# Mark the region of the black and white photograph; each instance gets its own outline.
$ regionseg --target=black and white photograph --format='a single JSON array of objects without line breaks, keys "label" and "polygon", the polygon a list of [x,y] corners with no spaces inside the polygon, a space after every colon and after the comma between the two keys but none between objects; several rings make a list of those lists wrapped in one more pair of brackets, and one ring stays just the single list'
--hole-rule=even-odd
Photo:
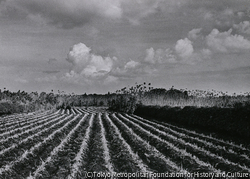
[{"label": "black and white photograph", "polygon": [[250,0],[0,0],[0,179],[61,179],[108,178],[113,179],[148,178],[250,178]]}]

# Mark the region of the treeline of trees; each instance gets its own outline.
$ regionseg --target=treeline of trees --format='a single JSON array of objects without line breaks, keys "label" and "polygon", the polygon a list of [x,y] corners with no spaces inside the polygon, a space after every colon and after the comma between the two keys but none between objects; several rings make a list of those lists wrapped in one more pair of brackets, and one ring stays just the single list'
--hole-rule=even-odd
[{"label": "treeline of trees", "polygon": [[158,105],[163,101],[171,101],[169,100],[175,101],[186,100],[189,98],[188,93],[187,91],[174,89],[173,85],[169,90],[167,90],[163,88],[155,88],[151,87],[151,83],[146,84],[145,82],[141,84],[136,84],[135,86],[126,88],[126,87],[116,91],[116,96],[112,101],[109,106],[110,109],[119,112],[134,113],[138,105],[146,105],[150,104],[152,105],[155,101],[156,105]]},{"label": "treeline of trees", "polygon": [[213,93],[206,93],[198,91],[199,95],[195,96],[194,93],[183,89],[177,90],[173,86],[169,89],[151,87],[151,83],[144,83],[129,87],[125,87],[113,93],[101,94],[84,94],[80,95],[72,94],[67,94],[63,92],[53,93],[52,89],[50,93],[40,92],[42,93],[34,92],[28,93],[24,91],[12,92],[5,89],[2,92],[0,89],[0,114],[6,114],[26,112],[30,112],[38,110],[61,109],[59,108],[68,109],[74,106],[105,106],[112,110],[120,112],[133,113],[138,106],[159,106],[180,107],[182,108],[186,106],[203,107],[209,107],[232,108],[244,106],[250,101],[250,94],[245,95],[231,96],[224,94],[221,96],[214,95]]},{"label": "treeline of trees", "polygon": [[55,106],[60,105],[61,100],[60,100],[59,96],[56,95],[52,93],[47,93],[43,92],[39,94],[35,92],[28,93],[24,91],[12,92],[8,90],[5,90],[1,91],[0,89],[0,115],[6,114],[19,113],[26,112],[30,112],[38,110],[46,110],[55,108]]},{"label": "treeline of trees", "polygon": [[93,106],[112,106],[115,102],[118,95],[114,93],[100,94],[86,94],[81,95],[69,94],[59,93],[57,94],[52,91],[50,93],[42,92],[41,93],[35,92],[28,93],[24,91],[12,92],[8,90],[4,89],[4,91],[0,90],[0,115],[16,113],[31,112],[35,111],[40,110],[61,109],[59,108],[68,109],[75,106],[86,106],[84,107]]},{"label": "treeline of trees", "polygon": [[142,104],[143,99],[148,98],[148,99],[152,98],[156,98],[164,94],[170,97],[181,98],[186,98],[189,96],[184,92],[179,91],[173,89],[168,91],[164,89],[154,89],[145,83],[134,86],[136,87],[125,88],[118,90],[114,93],[100,94],[84,94],[80,95],[60,93],[53,93],[53,89],[50,93],[40,92],[42,93],[34,92],[28,93],[24,91],[12,92],[8,90],[4,89],[2,92],[0,89],[0,114],[6,114],[28,112],[39,110],[59,109],[61,108],[65,109],[69,109],[74,106],[86,106],[84,107],[93,106],[104,106],[108,107],[112,110],[122,112],[133,113],[136,108],[137,104]]},{"label": "treeline of trees", "polygon": [[174,86],[168,89],[160,88],[153,88],[150,83],[148,84],[145,83],[141,84],[137,84],[132,87],[125,87],[120,90],[116,90],[116,98],[114,99],[109,107],[113,110],[123,112],[133,113],[137,106],[159,106],[178,107],[183,108],[189,106],[200,108],[204,107],[207,108],[215,107],[218,108],[239,108],[244,107],[248,108],[250,101],[250,93],[228,95],[228,94],[220,91],[212,90],[213,91],[193,90],[181,89],[179,90],[174,88]]}]

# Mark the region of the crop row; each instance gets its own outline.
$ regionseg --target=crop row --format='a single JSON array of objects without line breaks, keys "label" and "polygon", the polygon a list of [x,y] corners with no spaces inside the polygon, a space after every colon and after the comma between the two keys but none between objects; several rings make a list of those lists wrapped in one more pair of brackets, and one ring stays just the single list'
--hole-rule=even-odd
[{"label": "crop row", "polygon": [[0,178],[27,178],[31,179],[38,178],[85,178],[85,171],[92,172],[104,172],[108,173],[121,172],[139,172],[143,173],[160,172],[179,172],[183,173],[196,172],[211,172],[215,173],[228,172],[250,172],[250,168],[249,149],[236,144],[232,144],[226,141],[168,124],[145,119],[138,116],[118,113],[111,113],[94,109],[73,108],[75,109],[61,110],[54,113],[44,113],[44,117],[40,116],[41,114],[32,115],[28,121],[36,121],[38,115],[38,125],[36,126],[31,122],[17,134],[11,135],[1,141],[2,146],[7,146],[0,149]]},{"label": "crop row", "polygon": [[6,138],[6,137],[14,135],[20,133],[29,129],[31,129],[50,120],[51,119],[56,117],[60,115],[58,114],[52,114],[48,115],[45,115],[41,117],[37,117],[34,119],[28,120],[22,123],[22,125],[19,124],[18,127],[13,128],[11,127],[5,130],[7,131],[0,134],[0,139],[2,138]]},{"label": "crop row", "polygon": [[31,128],[27,128],[26,130],[22,130],[15,133],[10,132],[11,135],[1,140],[0,141],[1,147],[0,148],[1,150],[4,146],[5,148],[13,143],[17,143],[16,142],[21,140],[22,139],[30,136],[37,133],[39,131],[45,129],[43,128],[47,128],[55,123],[57,123],[64,115],[62,116],[57,116],[49,117],[47,120],[40,123],[37,124],[39,125],[35,125]]},{"label": "crop row", "polygon": [[0,119],[1,124],[0,127],[0,133],[4,132],[2,131],[10,130],[12,128],[16,128],[18,125],[19,127],[25,123],[26,123],[35,119],[46,116],[47,115],[56,114],[60,111],[59,110],[55,112],[55,113],[51,111],[47,111],[36,114],[35,113],[24,115],[12,115],[12,120],[2,119]]},{"label": "crop row", "polygon": [[217,138],[213,137],[210,135],[205,135],[201,133],[198,133],[194,131],[172,125],[168,123],[166,123],[155,121],[151,121],[140,117],[135,115],[130,116],[133,117],[148,123],[162,127],[170,131],[175,131],[173,132],[178,133],[183,136],[180,137],[182,137],[185,135],[189,137],[190,138],[197,139],[206,143],[210,146],[214,146],[213,145],[223,150],[226,150],[232,153],[238,153],[243,156],[250,156],[250,149],[245,147],[241,145],[238,145],[232,142],[230,142]]},{"label": "crop row", "polygon": [[15,175],[20,175],[21,178],[26,175],[33,171],[35,166],[38,166],[36,165],[43,162],[43,161],[53,149],[53,148],[59,144],[60,144],[61,138],[66,134],[70,132],[76,123],[78,123],[80,119],[79,116],[75,116],[74,118],[70,120],[65,124],[63,126],[58,128],[40,142],[33,141],[30,145],[31,148],[25,150],[25,151],[22,155],[17,157],[14,161],[7,164],[3,166],[0,170],[0,176],[2,175],[3,177],[8,178],[14,178],[17,176]]},{"label": "crop row", "polygon": [[[6,156],[10,156],[11,157],[7,158],[11,160],[15,155],[13,154],[19,154],[21,155],[23,151],[29,149],[29,146],[34,144],[34,142],[37,142],[42,140],[50,134],[49,132],[53,131],[61,127],[62,126],[72,118],[71,116],[66,117],[62,116],[58,118],[56,118],[56,123],[53,123],[52,125],[53,120],[49,125],[49,127],[43,128],[43,129],[36,132],[34,134],[22,139],[17,139],[18,142],[14,143],[7,142],[2,145],[2,146],[6,147],[4,149],[0,151],[0,157],[5,158],[4,162],[8,161],[6,158]],[[1,166],[5,163],[1,163],[1,164],[0,166]],[[21,149],[23,150],[18,150]]]},{"label": "crop row", "polygon": [[[132,118],[128,118],[130,119],[132,123],[135,122],[134,124],[142,127],[153,134],[154,134],[160,137],[160,139],[163,139],[172,143],[180,149],[184,149],[188,152],[194,156],[197,155],[198,158],[201,159],[206,162],[212,164],[218,168],[222,170],[226,169],[230,171],[242,171],[249,172],[250,170],[246,166],[250,166],[250,161],[244,158],[239,162],[238,154],[234,153],[230,155],[227,153],[223,151],[217,153],[204,147],[201,147],[195,144],[196,143],[191,143],[188,139],[188,137],[182,137],[181,139],[179,135],[175,136],[169,133],[164,131],[159,130],[156,126],[153,126]],[[119,117],[125,120],[129,120],[123,116],[119,114]],[[244,165],[241,164],[243,163]]]}]

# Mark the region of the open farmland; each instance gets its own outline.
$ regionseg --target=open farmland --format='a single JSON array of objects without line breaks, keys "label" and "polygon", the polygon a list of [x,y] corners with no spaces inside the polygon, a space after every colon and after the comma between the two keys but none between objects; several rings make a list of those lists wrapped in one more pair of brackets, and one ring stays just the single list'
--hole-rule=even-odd
[{"label": "open farmland", "polygon": [[156,173],[185,173],[189,176],[194,173],[194,178],[206,173],[215,174],[228,174],[228,176],[239,176],[250,172],[250,149],[246,147],[182,128],[165,123],[150,121],[139,116],[119,113],[114,113],[98,108],[72,108],[72,109],[11,115],[0,118],[0,178],[82,178],[86,176],[97,175],[89,172],[102,172],[107,174],[111,173],[120,172],[132,173],[139,172],[150,177],[156,176]]}]

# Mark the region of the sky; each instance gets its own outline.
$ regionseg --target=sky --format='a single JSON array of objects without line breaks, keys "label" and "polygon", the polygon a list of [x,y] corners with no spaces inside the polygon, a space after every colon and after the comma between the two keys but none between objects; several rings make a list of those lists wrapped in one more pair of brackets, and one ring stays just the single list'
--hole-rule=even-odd
[{"label": "sky", "polygon": [[112,92],[127,86],[132,86],[136,83],[150,83],[155,87],[170,89],[173,85],[176,89],[185,89],[216,90],[240,93],[250,91],[250,0],[90,0],[0,0],[0,90],[5,88],[11,91],[23,90],[29,92],[35,91],[39,92],[62,91],[79,94],[88,93],[103,93]]}]

